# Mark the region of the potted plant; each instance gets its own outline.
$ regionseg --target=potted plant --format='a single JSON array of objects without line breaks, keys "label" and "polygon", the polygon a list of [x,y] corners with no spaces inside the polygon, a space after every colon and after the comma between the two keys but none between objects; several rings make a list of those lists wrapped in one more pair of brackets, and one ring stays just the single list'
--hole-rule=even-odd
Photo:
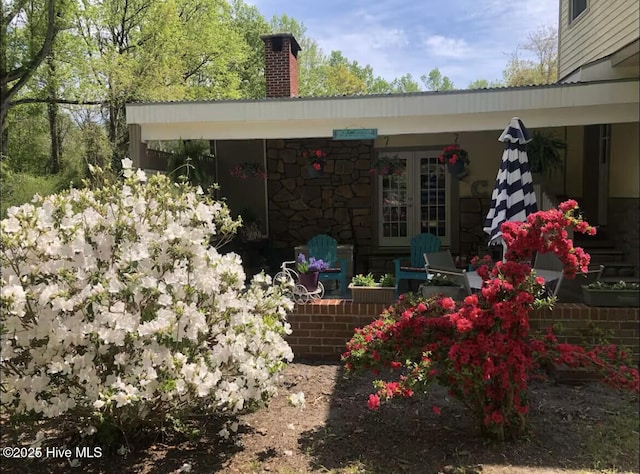
[{"label": "potted plant", "polygon": [[467,151],[463,149],[456,143],[445,146],[438,158],[441,163],[445,163],[451,173],[455,175],[457,179],[461,179],[467,176],[467,172],[464,167],[470,163],[469,155]]},{"label": "potted plant", "polygon": [[584,303],[591,306],[614,307],[636,307],[640,306],[640,285],[637,283],[629,283],[624,281],[620,281],[616,283],[611,282],[596,281],[596,282],[582,286]]},{"label": "potted plant", "polygon": [[390,303],[394,300],[396,288],[396,284],[394,276],[389,274],[384,274],[377,282],[371,272],[366,275],[360,274],[353,277],[349,286],[352,293],[352,298],[355,303]]},{"label": "potted plant", "polygon": [[406,167],[406,163],[396,155],[392,157],[387,155],[380,155],[377,159],[373,161],[372,166],[369,171],[372,174],[385,176],[394,175],[401,176],[404,172]]},{"label": "potted plant", "polygon": [[448,296],[455,299],[459,299],[463,291],[462,287],[459,283],[440,273],[435,273],[424,283],[421,286],[421,290],[424,297],[427,298],[441,295]]},{"label": "potted plant", "polygon": [[317,291],[318,287],[319,272],[328,269],[328,264],[322,260],[311,257],[307,260],[304,254],[300,253],[298,256],[296,263],[296,269],[299,275],[299,283],[303,285],[309,292],[313,292]]},{"label": "potted plant", "polygon": [[260,163],[251,161],[247,161],[236,165],[229,171],[230,176],[236,177],[244,180],[250,177],[263,179],[267,179],[267,174],[264,168]]},{"label": "potted plant", "polygon": [[554,137],[553,133],[546,131],[534,131],[532,135],[532,139],[526,146],[528,160],[532,173],[539,173],[549,177],[556,171],[563,168],[563,160],[560,152],[566,149],[566,144],[564,141]]},{"label": "potted plant", "polygon": [[310,150],[303,150],[302,153],[303,158],[309,160],[309,175],[313,177],[316,176],[322,176],[325,167],[327,162],[326,160],[327,154],[321,149],[314,149]]}]

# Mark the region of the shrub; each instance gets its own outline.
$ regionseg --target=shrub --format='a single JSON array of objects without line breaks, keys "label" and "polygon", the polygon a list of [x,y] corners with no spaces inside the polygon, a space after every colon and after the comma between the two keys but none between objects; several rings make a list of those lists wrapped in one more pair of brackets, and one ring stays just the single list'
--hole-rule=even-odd
[{"label": "shrub", "polygon": [[596,231],[577,216],[577,202],[568,200],[555,210],[539,212],[529,216],[526,223],[508,222],[502,225],[502,234],[508,246],[507,262],[497,262],[491,270],[485,264],[477,269],[484,281],[481,293],[468,296],[458,305],[450,298],[433,298],[421,301],[402,296],[397,304],[384,311],[379,319],[357,331],[348,344],[343,359],[349,371],[371,369],[377,372],[382,368],[403,369],[396,381],[376,381],[377,392],[370,395],[368,404],[371,409],[379,409],[380,401],[400,396],[411,396],[415,390],[426,390],[431,382],[436,381],[448,388],[450,395],[462,401],[469,409],[483,432],[503,440],[525,432],[528,409],[527,394],[528,380],[545,361],[597,369],[605,382],[617,388],[639,392],[638,370],[630,367],[627,353],[612,345],[595,347],[589,350],[573,345],[559,343],[551,331],[542,338],[530,337],[528,315],[545,280],[535,276],[529,263],[533,252],[554,252],[564,264],[564,273],[567,278],[574,277],[577,270],[585,271],[590,257],[580,248],[574,248],[567,236],[567,228],[592,234]]},{"label": "shrub", "polygon": [[179,422],[195,412],[229,418],[246,408],[262,404],[275,392],[278,373],[294,355],[282,336],[291,331],[284,317],[293,304],[265,275],[256,275],[247,289],[239,256],[232,254],[221,255],[209,242],[223,242],[238,228],[225,204],[211,200],[198,188],[172,183],[163,175],[146,176],[142,171],[132,172],[130,160],[123,160],[124,183],[103,180],[98,170],[96,188],[75,189],[11,209],[1,224],[2,315],[0,325],[2,386],[1,403],[10,415],[32,415],[32,419],[53,418],[96,426],[103,421],[127,434],[142,427],[157,428],[168,421]]}]

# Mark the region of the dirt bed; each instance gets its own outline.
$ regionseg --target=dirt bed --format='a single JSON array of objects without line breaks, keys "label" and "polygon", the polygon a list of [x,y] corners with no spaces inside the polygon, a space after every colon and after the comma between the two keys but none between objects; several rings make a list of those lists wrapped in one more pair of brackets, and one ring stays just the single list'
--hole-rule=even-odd
[{"label": "dirt bed", "polygon": [[[239,435],[235,444],[218,441],[214,434],[219,428],[211,425],[199,442],[159,437],[140,444],[125,457],[111,452],[97,460],[83,460],[80,466],[73,468],[65,460],[11,461],[3,458],[1,473],[62,472],[139,473],[219,472],[240,473],[341,473],[350,474],[365,473],[546,474],[559,473],[638,472],[638,400],[596,384],[573,386],[533,383],[530,388],[531,432],[517,441],[498,443],[480,438],[465,407],[447,397],[445,389],[436,387],[427,395],[383,405],[378,413],[366,408],[367,395],[372,392],[371,377],[363,375],[345,380],[341,366],[306,363],[290,364],[284,373],[282,390],[266,409],[242,416]],[[301,391],[305,394],[306,406],[301,409],[289,405],[288,396]],[[3,447],[10,443],[7,430],[3,430]],[[442,408],[442,413],[439,417],[431,410],[434,404]]]}]

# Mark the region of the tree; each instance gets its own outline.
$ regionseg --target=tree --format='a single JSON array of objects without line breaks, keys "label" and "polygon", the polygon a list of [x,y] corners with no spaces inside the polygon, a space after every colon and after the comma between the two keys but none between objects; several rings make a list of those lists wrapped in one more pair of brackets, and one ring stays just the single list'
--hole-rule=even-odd
[{"label": "tree", "polygon": [[407,73],[399,78],[394,79],[391,84],[393,92],[400,93],[404,93],[419,92],[420,90],[419,84],[414,80],[411,74]]},{"label": "tree", "polygon": [[446,91],[455,89],[453,82],[446,76],[442,76],[438,68],[434,68],[426,75],[422,75],[420,79],[428,90],[433,91]]},{"label": "tree", "polygon": [[232,0],[230,4],[233,27],[244,40],[247,47],[246,57],[240,68],[239,74],[240,80],[240,90],[242,97],[256,99],[263,98],[267,95],[264,74],[264,44],[260,37],[271,32],[271,27],[255,6],[246,4],[241,0]]},{"label": "tree", "polygon": [[105,103],[104,118],[114,153],[113,162],[117,167],[125,153],[128,137],[124,116],[126,102],[138,100],[167,100],[241,98],[239,68],[244,62],[247,50],[238,31],[234,29],[229,6],[224,0],[177,0],[173,2],[158,2],[154,0],[114,0],[86,1],[77,27],[85,42],[93,86]]},{"label": "tree", "polygon": [[485,79],[479,79],[472,82],[468,84],[468,89],[472,90],[475,89],[484,89],[489,88],[504,87],[504,83],[500,81],[492,81],[490,82]]},{"label": "tree", "polygon": [[503,73],[505,81],[508,86],[519,86],[539,84],[549,84],[554,83],[557,79],[557,29],[552,26],[543,26],[528,35],[527,42],[518,47],[535,55],[535,60],[522,59],[517,50],[512,54]]},{"label": "tree", "polygon": [[51,49],[54,40],[62,25],[62,13],[63,1],[55,0],[50,0],[43,2],[24,0],[16,0],[9,2],[3,2],[1,12],[0,47],[0,153],[5,156],[7,151],[6,118],[7,114],[12,104],[12,99],[27,83],[44,60]]}]

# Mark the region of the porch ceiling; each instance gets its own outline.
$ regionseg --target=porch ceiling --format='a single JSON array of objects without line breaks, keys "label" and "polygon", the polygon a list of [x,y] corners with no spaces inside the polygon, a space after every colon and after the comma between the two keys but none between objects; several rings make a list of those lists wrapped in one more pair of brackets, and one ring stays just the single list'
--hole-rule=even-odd
[{"label": "porch ceiling", "polygon": [[520,116],[530,128],[628,122],[639,122],[639,80],[632,80],[567,84],[532,87],[392,95],[319,98],[292,98],[248,101],[168,102],[127,104],[127,123],[141,125],[141,141],[183,139],[241,139],[331,137],[333,129],[378,128],[378,135],[387,135],[494,130],[502,129],[512,116]]}]

